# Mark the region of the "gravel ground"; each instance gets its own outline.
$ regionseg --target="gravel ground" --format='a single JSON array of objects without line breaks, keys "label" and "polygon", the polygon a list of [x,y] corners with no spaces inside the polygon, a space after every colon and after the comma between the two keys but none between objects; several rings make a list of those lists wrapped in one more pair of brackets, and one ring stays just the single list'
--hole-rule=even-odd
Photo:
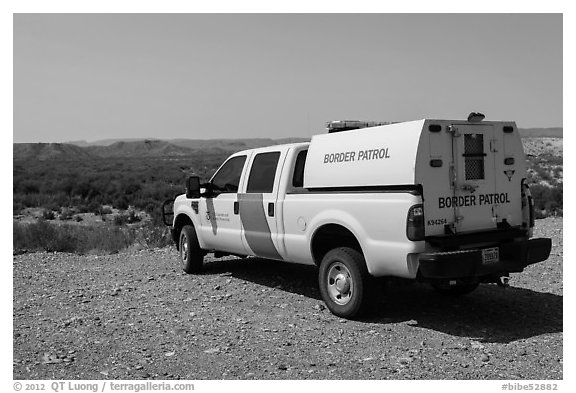
[{"label": "gravel ground", "polygon": [[421,379],[535,379],[554,380],[563,378],[562,218],[537,220],[536,236],[553,238],[553,251],[548,261],[528,267],[523,273],[512,275],[509,289],[484,284],[470,295],[456,299],[446,298],[424,285],[390,285],[376,314],[362,321],[347,321],[334,316],[325,308],[317,288],[315,268],[254,258],[209,260],[207,271],[203,275],[191,276],[180,272],[176,250],[172,248],[104,256],[55,253],[33,253],[14,256],[13,309],[13,379]]}]

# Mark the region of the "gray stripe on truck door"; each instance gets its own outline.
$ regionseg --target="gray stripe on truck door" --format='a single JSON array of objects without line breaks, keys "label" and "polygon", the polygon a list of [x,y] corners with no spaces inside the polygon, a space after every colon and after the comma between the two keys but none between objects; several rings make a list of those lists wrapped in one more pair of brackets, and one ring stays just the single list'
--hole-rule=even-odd
[{"label": "gray stripe on truck door", "polygon": [[263,203],[263,194],[255,194],[238,194],[239,208],[240,219],[244,228],[244,235],[249,246],[256,255],[259,256],[274,259],[282,259],[273,243]]}]

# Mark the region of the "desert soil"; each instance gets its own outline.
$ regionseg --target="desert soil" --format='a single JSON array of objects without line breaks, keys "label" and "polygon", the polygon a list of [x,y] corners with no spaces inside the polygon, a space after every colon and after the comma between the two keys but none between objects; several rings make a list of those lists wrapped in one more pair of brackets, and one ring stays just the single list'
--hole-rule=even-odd
[{"label": "desert soil", "polygon": [[485,284],[471,294],[460,298],[446,298],[425,285],[391,286],[383,295],[381,304],[373,316],[357,321],[344,320],[331,314],[320,299],[314,267],[294,265],[253,258],[208,259],[207,271],[200,275],[186,275],[181,271],[175,248],[107,255],[78,255],[58,253],[32,253],[13,256],[13,379],[419,379],[535,379],[554,380],[563,378],[563,335],[562,218],[537,220],[536,236],[553,238],[553,250],[549,260],[529,267],[522,273],[512,275],[509,289]]}]

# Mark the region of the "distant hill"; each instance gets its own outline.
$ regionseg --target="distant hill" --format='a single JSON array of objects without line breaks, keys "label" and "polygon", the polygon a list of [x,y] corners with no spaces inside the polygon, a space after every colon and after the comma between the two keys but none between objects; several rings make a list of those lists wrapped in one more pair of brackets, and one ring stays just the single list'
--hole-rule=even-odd
[{"label": "distant hill", "polygon": [[263,139],[226,139],[204,140],[175,139],[170,141],[146,139],[116,141],[110,144],[99,145],[76,142],[85,146],[79,146],[74,144],[52,143],[13,143],[13,158],[17,160],[53,160],[70,161],[86,159],[107,158],[133,158],[144,157],[148,158],[175,157],[183,157],[198,154],[229,154],[242,150],[281,144],[308,141],[304,138],[287,138],[278,140],[261,138]]},{"label": "distant hill", "polygon": [[303,142],[311,140],[307,138],[286,138],[277,140],[266,138],[253,138],[251,139],[215,139],[211,140],[191,139],[176,139],[168,140],[173,144],[185,147],[195,151],[214,152],[236,152],[242,150],[250,149],[281,144]]},{"label": "distant hill", "polygon": [[83,148],[91,154],[95,156],[103,158],[120,157],[164,157],[185,156],[193,153],[190,149],[164,141],[158,140],[143,140],[139,141],[129,142],[124,141],[116,142],[110,145],[104,146],[88,146]]},{"label": "distant hill", "polygon": [[563,138],[563,127],[555,127],[553,128],[529,128],[525,129],[519,128],[518,130],[522,138],[533,137],[540,137],[559,138]]},{"label": "distant hill", "polygon": [[66,143],[82,147],[107,146],[115,145],[120,142],[135,143],[140,142],[151,141],[155,142],[162,141],[168,142],[177,146],[190,148],[194,150],[215,149],[222,151],[235,151],[268,146],[276,144],[295,143],[309,141],[311,138],[285,138],[281,139],[261,138],[218,139],[187,139],[183,138],[162,140],[153,138],[149,139],[143,138],[126,138],[124,139],[107,139],[90,142],[82,141],[71,141]]},{"label": "distant hill", "polygon": [[[124,157],[128,158],[147,157],[184,157],[200,153],[205,154],[229,154],[242,150],[287,143],[306,142],[309,138],[287,138],[281,139],[259,138],[248,138],[244,139],[173,139],[169,140],[149,139],[108,139],[94,142],[78,141],[67,143],[13,143],[13,158],[25,160],[80,160],[84,159]],[[563,127],[555,128],[541,128],[519,129],[519,133],[524,139],[531,138],[563,138]]]},{"label": "distant hill", "polygon": [[30,160],[82,160],[96,158],[92,154],[85,149],[74,145],[59,143],[13,143],[13,159]]},{"label": "distant hill", "polygon": [[[150,141],[165,141],[181,147],[187,147],[194,150],[207,149],[218,149],[222,151],[234,151],[269,146],[275,144],[292,143],[309,141],[311,138],[294,137],[281,139],[259,138],[218,139],[191,139],[181,138],[175,139],[133,138],[106,139],[89,142],[83,140],[66,142],[68,144],[84,147],[97,146],[110,146],[122,142],[132,143]],[[518,128],[521,137],[540,137],[563,138],[563,127],[552,127],[550,128]]]},{"label": "distant hill", "polygon": [[84,140],[74,141],[69,141],[64,143],[76,145],[81,147],[94,146],[108,146],[114,144],[118,142],[139,142],[149,140],[161,140],[157,138],[117,138],[115,139],[105,139],[88,142]]}]

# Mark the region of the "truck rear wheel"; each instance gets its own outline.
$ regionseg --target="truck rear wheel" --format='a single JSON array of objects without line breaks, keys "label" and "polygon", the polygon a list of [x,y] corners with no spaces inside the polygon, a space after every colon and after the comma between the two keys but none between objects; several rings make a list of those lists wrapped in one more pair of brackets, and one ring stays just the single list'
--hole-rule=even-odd
[{"label": "truck rear wheel", "polygon": [[184,225],[181,230],[180,234],[179,243],[180,259],[182,263],[183,270],[188,274],[200,272],[203,266],[203,260],[204,254],[199,245],[196,233],[194,227],[191,225]]},{"label": "truck rear wheel", "polygon": [[448,283],[444,284],[432,284],[432,286],[435,290],[444,295],[451,296],[462,296],[472,292],[479,286],[479,283],[462,283],[454,285],[449,285]]},{"label": "truck rear wheel", "polygon": [[351,248],[346,247],[342,247],[331,250],[327,253],[322,260],[319,271],[319,285],[321,294],[324,301],[332,313],[340,317],[347,318],[353,318],[361,315],[370,309],[375,302],[373,290],[374,286],[372,278],[368,273],[363,255],[359,252]]}]

